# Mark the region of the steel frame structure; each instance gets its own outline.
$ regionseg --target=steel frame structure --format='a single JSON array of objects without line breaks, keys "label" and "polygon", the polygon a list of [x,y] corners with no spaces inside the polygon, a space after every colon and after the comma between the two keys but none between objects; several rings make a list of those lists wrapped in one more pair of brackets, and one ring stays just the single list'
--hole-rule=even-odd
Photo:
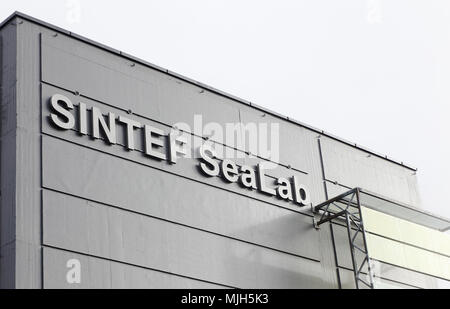
[{"label": "steel frame structure", "polygon": [[[374,287],[374,281],[371,266],[371,262],[368,251],[366,237],[361,210],[360,194],[361,188],[354,188],[349,191],[344,193],[318,205],[312,208],[315,214],[321,214],[320,218],[318,222],[314,216],[314,224],[315,228],[319,228],[323,224],[339,218],[344,219],[347,231],[353,269],[355,285],[356,289],[360,289],[360,282],[372,290]],[[362,272],[365,265],[367,265],[369,282],[362,279]],[[363,247],[362,248],[355,243],[360,235],[362,238]],[[358,265],[357,253],[363,254],[363,261]]]}]

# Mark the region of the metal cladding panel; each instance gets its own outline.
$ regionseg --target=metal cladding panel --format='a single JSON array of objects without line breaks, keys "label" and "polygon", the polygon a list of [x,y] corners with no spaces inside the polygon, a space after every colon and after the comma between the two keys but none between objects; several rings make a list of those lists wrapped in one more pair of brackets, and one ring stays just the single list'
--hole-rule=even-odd
[{"label": "metal cladding panel", "polygon": [[150,118],[169,125],[173,125],[180,122],[188,123],[193,129],[194,115],[202,115],[204,123],[214,122],[223,125],[227,123],[239,123],[239,103],[212,93],[160,72],[138,64],[131,66],[131,62],[112,54],[84,44],[62,35],[55,37],[48,35],[42,35],[42,81],[72,91],[77,91],[85,96],[126,110],[130,109],[137,115]]},{"label": "metal cladding panel", "polygon": [[[2,177],[1,185],[2,199],[1,208],[8,213],[2,213],[1,233],[3,242],[8,238],[7,252],[1,252],[2,266],[0,273],[2,287],[29,288],[40,288],[42,283],[41,272],[42,267],[41,254],[41,203],[40,137],[40,90],[39,86],[40,74],[40,33],[32,23],[26,23],[14,15],[2,28],[2,74],[14,73],[2,81],[2,135],[2,165],[1,169]],[[10,224],[5,224],[5,220],[11,220]],[[13,231],[6,231],[12,227]]]},{"label": "metal cladding panel", "polygon": [[349,188],[338,184],[330,183],[328,180],[325,184],[328,195],[330,199],[337,196],[341,194],[349,191]]},{"label": "metal cladding panel", "polygon": [[303,128],[271,115],[259,111],[247,106],[242,106],[240,110],[240,118],[244,126],[251,124],[255,124],[259,126],[267,126],[269,135],[278,126],[279,134],[279,142],[274,144],[279,146],[280,151],[277,155],[273,152],[269,154],[274,156],[274,161],[281,163],[288,164],[292,167],[309,173],[311,168],[306,161],[306,157],[301,155],[302,151],[302,148],[308,147],[309,136],[305,133],[306,129]]},{"label": "metal cladding panel", "polygon": [[16,264],[16,288],[42,288],[42,275],[40,270],[42,266],[41,235],[41,164],[40,151],[41,147],[40,90],[39,80],[40,74],[40,51],[39,46],[40,34],[31,23],[22,23],[18,21],[17,62],[18,66],[17,75],[18,90],[17,95],[17,117],[16,146],[17,157],[16,182]]},{"label": "metal cladding panel", "polygon": [[420,203],[416,176],[414,171],[408,169],[374,156],[370,155],[365,152],[328,138],[322,138],[321,141],[323,156],[325,175],[326,179],[332,182],[336,182],[348,188],[360,187],[406,204],[418,207]]},{"label": "metal cladding panel", "polygon": [[45,202],[43,206],[44,245],[54,247],[151,269],[162,271],[232,287],[263,288],[275,287],[286,288],[319,288],[329,286],[323,281],[322,271],[320,263],[264,248],[162,220],[95,203],[74,199],[66,199],[64,203]]},{"label": "metal cladding panel", "polygon": [[[44,284],[44,288],[49,289],[155,289],[173,288],[178,289],[222,289],[226,287],[157,271],[103,259],[52,248],[44,248],[43,257],[44,265],[43,270]],[[67,269],[67,261],[75,259],[80,262],[81,272],[80,284],[70,284],[66,279]]]},{"label": "metal cladding panel", "polygon": [[15,216],[16,174],[16,137],[15,133],[16,123],[16,44],[16,27],[12,25],[6,25],[0,32],[0,52],[1,82],[0,103],[2,115],[1,125],[0,164],[1,175],[0,184],[1,193],[0,200],[0,288],[12,288],[15,284],[15,260],[16,256],[15,251],[15,229],[16,227]]},{"label": "metal cladding panel", "polygon": [[[44,160],[43,165],[44,187],[110,205],[175,222],[280,250],[312,259],[320,260],[319,235],[312,227],[312,218],[296,212],[211,186],[207,184],[187,179],[152,168],[147,167],[96,151],[44,136],[43,141]],[[45,192],[44,199],[53,198],[52,194]],[[86,180],[82,175],[90,175]]]}]

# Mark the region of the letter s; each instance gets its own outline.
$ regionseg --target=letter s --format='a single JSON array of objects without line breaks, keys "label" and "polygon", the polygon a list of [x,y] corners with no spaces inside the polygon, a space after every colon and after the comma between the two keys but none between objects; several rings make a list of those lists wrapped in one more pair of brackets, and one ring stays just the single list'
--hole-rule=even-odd
[{"label": "letter s", "polygon": [[[50,117],[55,125],[62,129],[68,130],[73,128],[75,124],[75,120],[73,114],[68,110],[72,110],[74,107],[71,101],[66,97],[62,95],[56,94],[51,97],[50,101],[52,108],[58,113],[56,114],[52,113]],[[61,115],[64,119],[61,119]],[[65,107],[62,106],[64,103]]]},{"label": "letter s", "polygon": [[[207,175],[212,177],[217,176],[219,175],[220,171],[219,164],[213,159],[217,156],[215,152],[211,147],[206,145],[202,145],[200,148],[200,154],[201,158],[207,163],[200,162],[200,166],[203,172]],[[207,152],[209,152],[210,156],[208,156]]]}]

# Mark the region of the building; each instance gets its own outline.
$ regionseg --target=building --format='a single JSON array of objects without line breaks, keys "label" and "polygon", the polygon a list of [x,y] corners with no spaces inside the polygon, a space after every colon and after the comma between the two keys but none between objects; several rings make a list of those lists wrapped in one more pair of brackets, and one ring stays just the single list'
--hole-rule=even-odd
[{"label": "building", "polygon": [[[393,288],[426,288],[447,287],[450,279],[450,239],[444,232],[450,227],[450,221],[421,209],[416,179],[416,169],[334,136],[131,56],[20,13],[15,13],[1,24],[1,169],[0,276],[2,288]],[[214,134],[205,136],[203,125],[198,132],[199,114],[204,124],[213,124],[210,133],[229,126],[245,137],[252,124],[257,128],[268,126],[279,133],[279,152],[276,160],[252,147],[251,140],[239,145],[239,137],[221,140]]]}]

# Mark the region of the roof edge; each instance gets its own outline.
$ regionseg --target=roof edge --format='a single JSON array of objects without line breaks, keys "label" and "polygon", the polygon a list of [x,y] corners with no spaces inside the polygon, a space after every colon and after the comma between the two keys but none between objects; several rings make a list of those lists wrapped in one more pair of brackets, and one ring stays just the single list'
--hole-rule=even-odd
[{"label": "roof edge", "polygon": [[54,25],[41,20],[21,12],[16,11],[0,23],[0,29],[9,23],[15,18],[18,17],[28,21],[50,29],[101,49],[116,54],[129,60],[162,72],[189,83],[197,86],[214,93],[228,98],[237,102],[254,108],[268,114],[310,130],[317,133],[321,136],[327,137],[380,158],[388,161],[416,172],[418,171],[418,169],[401,161],[394,159],[365,147],[356,144],[314,127],[266,108],[255,104],[249,101],[225,92],[187,77],[156,65],[144,60],[121,51],[102,44]]}]

